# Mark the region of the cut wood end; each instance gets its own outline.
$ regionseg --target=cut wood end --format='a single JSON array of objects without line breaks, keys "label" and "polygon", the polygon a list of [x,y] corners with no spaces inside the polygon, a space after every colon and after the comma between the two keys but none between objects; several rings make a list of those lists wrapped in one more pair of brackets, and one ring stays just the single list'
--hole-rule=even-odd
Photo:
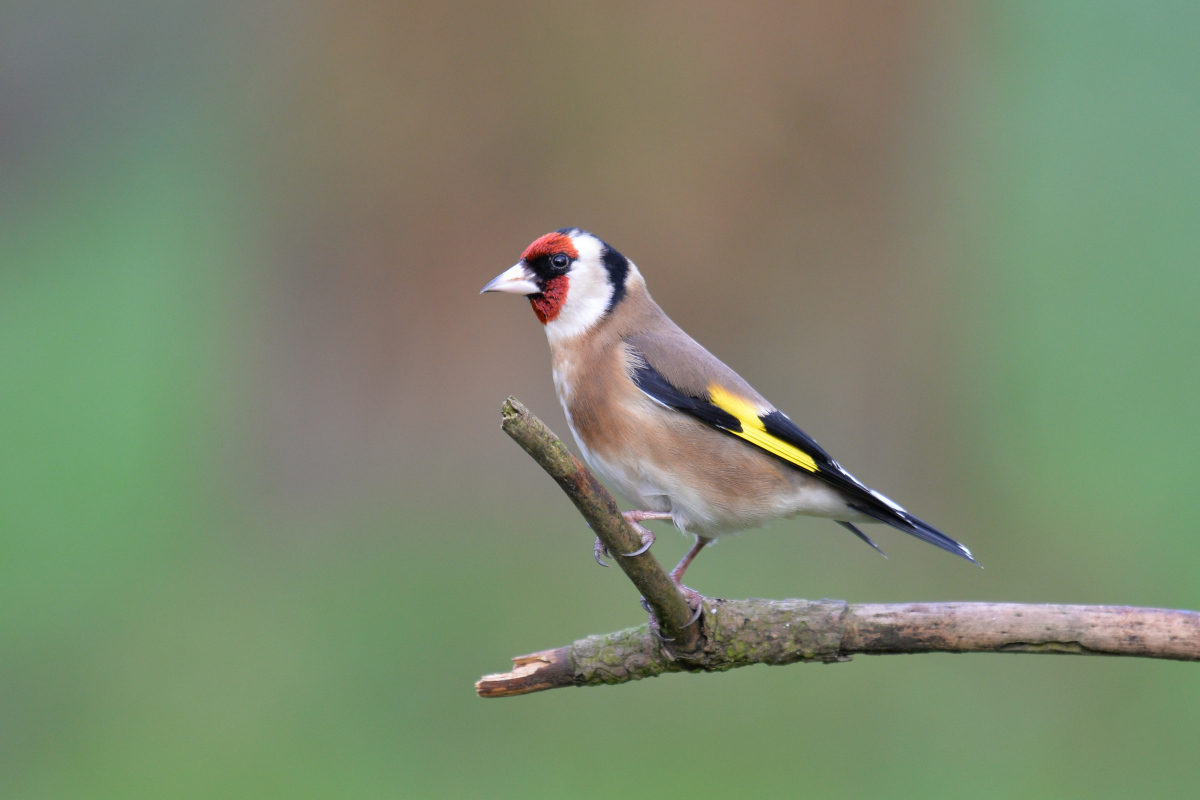
[{"label": "cut wood end", "polygon": [[501,411],[502,423],[509,426],[522,418],[527,418],[532,416],[526,407],[514,396],[509,396],[502,405]]},{"label": "cut wood end", "polygon": [[569,662],[569,648],[565,647],[512,658],[514,669],[510,672],[485,675],[474,686],[479,697],[510,697],[570,685],[572,674]]}]

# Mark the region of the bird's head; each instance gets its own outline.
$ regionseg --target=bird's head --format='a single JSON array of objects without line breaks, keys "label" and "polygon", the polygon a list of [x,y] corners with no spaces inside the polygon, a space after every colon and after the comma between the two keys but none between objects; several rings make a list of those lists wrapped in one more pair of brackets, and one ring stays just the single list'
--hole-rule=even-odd
[{"label": "bird's head", "polygon": [[641,278],[632,262],[592,234],[572,227],[541,236],[526,248],[518,262],[485,286],[481,292],[503,292],[526,295],[552,341],[574,337],[592,328],[624,298],[628,287]]}]

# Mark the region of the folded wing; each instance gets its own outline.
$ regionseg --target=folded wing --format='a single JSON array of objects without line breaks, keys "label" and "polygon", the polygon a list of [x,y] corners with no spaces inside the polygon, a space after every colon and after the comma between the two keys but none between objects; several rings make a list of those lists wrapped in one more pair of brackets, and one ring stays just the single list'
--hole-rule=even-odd
[{"label": "folded wing", "polygon": [[[631,377],[640,390],[659,404],[688,415],[730,435],[735,436],[826,482],[840,490],[851,508],[977,564],[967,548],[911,514],[889,499],[864,485],[835,461],[810,437],[781,412],[768,406],[739,379],[730,381],[724,373],[731,372],[722,364],[703,388],[697,385],[683,389],[664,376],[641,351],[636,353],[638,363]],[[872,542],[854,528],[849,528],[874,547]],[[716,361],[706,350],[703,355]]]}]

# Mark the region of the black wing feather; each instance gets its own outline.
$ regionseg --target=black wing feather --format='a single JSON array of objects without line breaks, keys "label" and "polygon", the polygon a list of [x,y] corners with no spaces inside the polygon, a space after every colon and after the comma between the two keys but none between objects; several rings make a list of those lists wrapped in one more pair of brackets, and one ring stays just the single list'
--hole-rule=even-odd
[{"label": "black wing feather", "polygon": [[643,365],[635,370],[633,380],[640,390],[656,401],[668,407],[688,414],[715,427],[728,431],[738,432],[742,430],[740,421],[731,414],[713,404],[706,398],[698,398],[685,394],[674,386],[656,370],[648,365]]},{"label": "black wing feather", "polygon": [[[849,507],[973,563],[977,563],[967,548],[923,521],[883,499],[845,470],[834,460],[808,435],[780,411],[775,410],[759,417],[767,433],[803,451],[813,458],[819,469],[812,474],[847,494]],[[649,364],[642,364],[634,370],[632,377],[639,389],[658,403],[696,418],[716,428],[732,433],[741,433],[742,425],[736,417],[713,403],[708,397],[697,397],[680,390]],[[838,521],[877,551],[879,547],[852,524]]]}]

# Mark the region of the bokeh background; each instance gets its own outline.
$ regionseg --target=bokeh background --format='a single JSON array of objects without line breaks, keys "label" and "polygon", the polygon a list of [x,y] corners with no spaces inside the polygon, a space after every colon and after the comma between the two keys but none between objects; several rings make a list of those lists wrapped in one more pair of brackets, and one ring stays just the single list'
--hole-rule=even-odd
[{"label": "bokeh background", "polygon": [[[671,316],[755,384],[860,476],[971,546],[984,571],[895,533],[878,530],[886,561],[827,521],[797,519],[718,544],[695,564],[689,583],[712,596],[1105,603],[1200,608],[1200,403],[1200,4],[1056,2],[472,3],[8,0],[0,6],[0,796],[7,798],[414,797],[1186,797],[1199,781],[1200,675],[1193,664],[1021,656],[926,656],[664,678],[633,685],[480,701],[471,683],[516,655],[644,620],[630,584],[592,562],[589,532],[558,490],[499,430],[499,403],[512,392],[564,434],[541,329],[523,300],[476,293],[536,236],[567,224],[591,228],[636,261]],[[673,564],[687,543],[660,525],[659,560]]]}]

